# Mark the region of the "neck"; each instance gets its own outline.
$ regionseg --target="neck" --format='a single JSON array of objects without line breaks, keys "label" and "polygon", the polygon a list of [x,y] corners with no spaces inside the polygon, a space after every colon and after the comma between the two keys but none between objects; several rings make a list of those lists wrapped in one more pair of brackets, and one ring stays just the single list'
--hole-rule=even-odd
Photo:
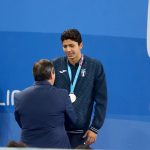
[{"label": "neck", "polygon": [[68,58],[69,62],[73,65],[74,65],[80,60],[81,56],[81,55],[80,53],[79,57],[73,58]]}]

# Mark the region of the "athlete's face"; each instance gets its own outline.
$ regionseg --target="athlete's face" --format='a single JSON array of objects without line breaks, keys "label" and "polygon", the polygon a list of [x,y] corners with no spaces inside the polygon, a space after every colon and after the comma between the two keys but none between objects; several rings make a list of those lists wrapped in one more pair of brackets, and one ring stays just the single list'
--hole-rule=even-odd
[{"label": "athlete's face", "polygon": [[63,49],[68,59],[80,59],[81,55],[81,50],[83,46],[82,43],[78,44],[79,43],[72,40],[68,39],[66,40],[64,40],[62,44],[63,45]]}]

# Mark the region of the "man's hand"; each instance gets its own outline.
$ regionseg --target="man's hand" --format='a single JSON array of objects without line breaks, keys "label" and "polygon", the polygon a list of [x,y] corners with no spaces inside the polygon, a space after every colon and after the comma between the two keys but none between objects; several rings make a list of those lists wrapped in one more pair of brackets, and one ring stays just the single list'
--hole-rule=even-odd
[{"label": "man's hand", "polygon": [[85,142],[86,145],[90,145],[96,141],[97,135],[97,134],[90,130],[87,130],[83,137],[84,139],[86,136],[87,140]]}]

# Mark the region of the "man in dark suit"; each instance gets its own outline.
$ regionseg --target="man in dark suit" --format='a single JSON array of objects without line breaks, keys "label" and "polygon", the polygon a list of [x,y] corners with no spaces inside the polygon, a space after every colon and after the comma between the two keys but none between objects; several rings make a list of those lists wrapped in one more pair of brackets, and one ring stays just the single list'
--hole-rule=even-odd
[{"label": "man in dark suit", "polygon": [[15,118],[17,122],[22,130],[21,135],[21,141],[30,147],[54,148],[70,148],[70,144],[65,129],[64,125],[64,121],[70,124],[76,122],[76,115],[72,106],[71,101],[66,90],[57,88],[53,86],[55,79],[55,75],[54,68],[52,62],[48,60],[42,59],[34,64],[33,69],[33,73],[35,81],[35,84],[31,86],[16,94],[15,95]]}]

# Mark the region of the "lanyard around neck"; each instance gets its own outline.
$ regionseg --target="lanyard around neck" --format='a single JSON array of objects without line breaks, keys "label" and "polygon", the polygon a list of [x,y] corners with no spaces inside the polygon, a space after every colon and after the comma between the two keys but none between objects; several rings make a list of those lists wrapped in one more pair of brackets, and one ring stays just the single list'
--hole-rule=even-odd
[{"label": "lanyard around neck", "polygon": [[74,93],[75,85],[76,87],[77,80],[79,76],[80,71],[83,63],[83,60],[84,58],[82,54],[79,64],[78,69],[77,69],[73,83],[71,82],[72,80],[72,74],[71,69],[68,63],[67,65],[68,71],[70,82],[70,93]]}]

